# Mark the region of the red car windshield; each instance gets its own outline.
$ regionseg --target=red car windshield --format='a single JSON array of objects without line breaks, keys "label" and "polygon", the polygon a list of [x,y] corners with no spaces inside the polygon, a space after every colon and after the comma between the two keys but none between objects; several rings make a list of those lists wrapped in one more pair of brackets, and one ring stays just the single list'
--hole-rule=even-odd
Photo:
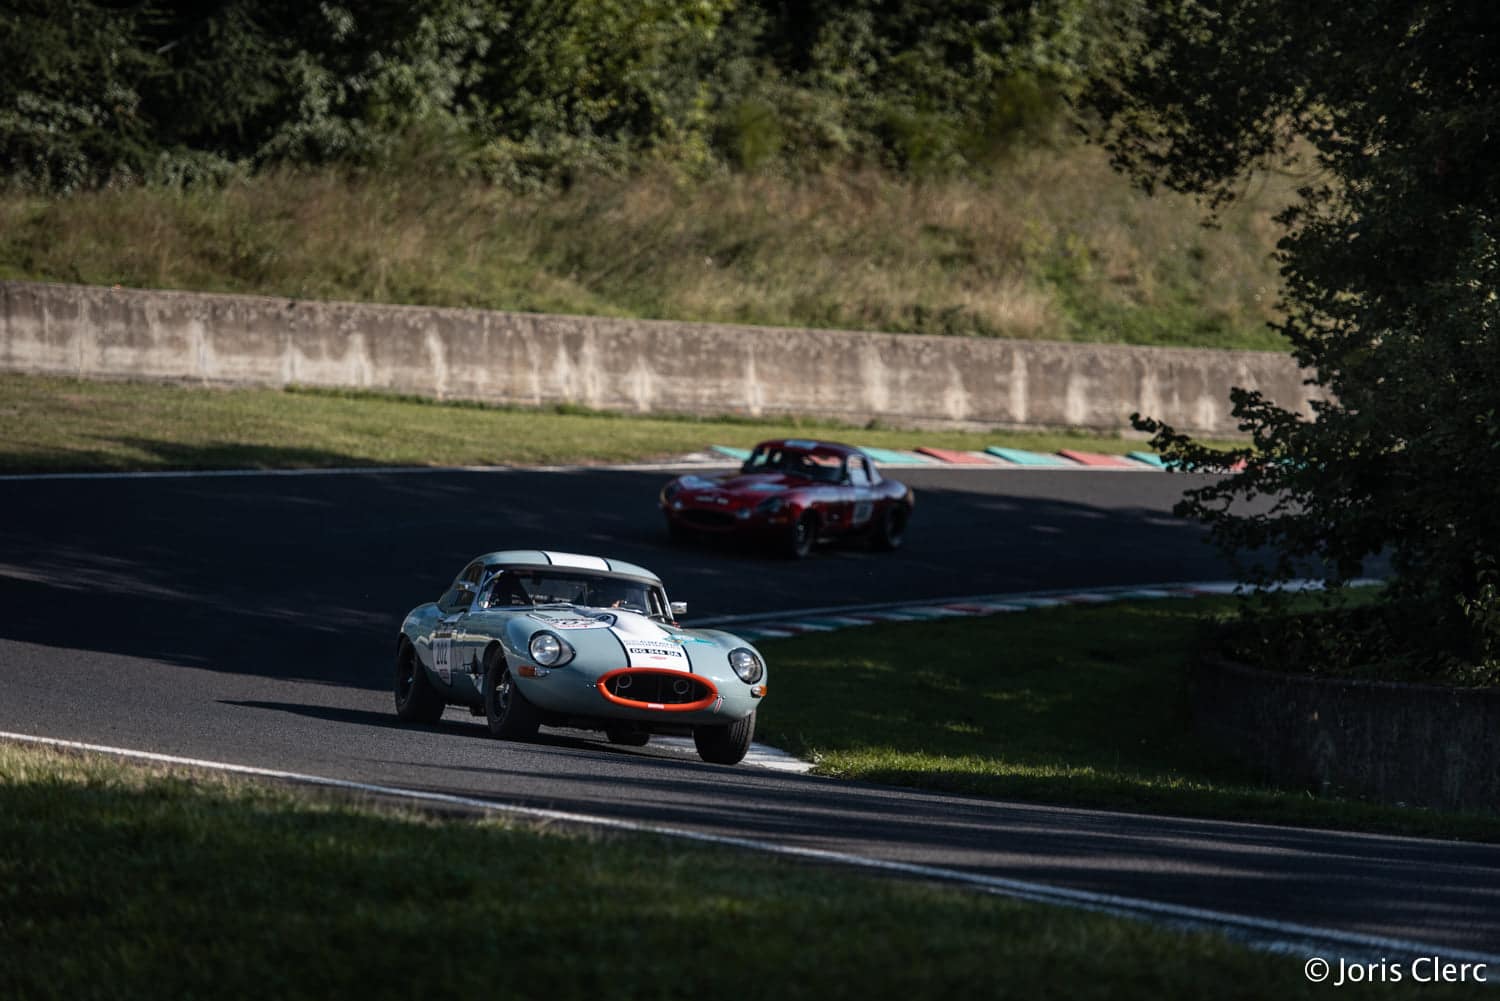
[{"label": "red car windshield", "polygon": [[758,446],[741,468],[742,473],[782,472],[828,483],[837,483],[842,479],[843,458],[840,454],[785,446]]}]

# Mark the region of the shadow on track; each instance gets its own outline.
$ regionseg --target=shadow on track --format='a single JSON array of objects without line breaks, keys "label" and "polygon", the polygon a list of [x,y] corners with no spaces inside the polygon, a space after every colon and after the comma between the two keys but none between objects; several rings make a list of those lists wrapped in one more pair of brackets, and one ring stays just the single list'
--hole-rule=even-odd
[{"label": "shadow on track", "polygon": [[[272,711],[323,722],[375,728],[400,730],[415,733],[429,732],[447,737],[459,737],[495,744],[497,739],[489,733],[482,719],[445,718],[434,724],[419,724],[403,722],[395,716],[394,711],[374,711],[350,707],[260,700],[218,700],[218,704],[232,707]],[[634,749],[610,744],[600,739],[574,736],[548,728],[526,743],[535,747],[551,747],[578,750],[635,753]],[[451,766],[458,770],[465,770],[458,766]]]},{"label": "shadow on track", "polygon": [[902,472],[919,494],[908,546],[891,555],[854,547],[824,551],[803,563],[763,558],[742,548],[671,546],[654,501],[667,473],[581,469],[561,472],[514,471],[9,482],[0,499],[0,638],[76,653],[106,652],[190,667],[375,689],[386,688],[399,620],[410,607],[435,597],[466,560],[478,552],[511,547],[541,547],[614,556],[649,566],[663,576],[673,597],[689,601],[692,617],[1032,589],[1194,579],[1225,573],[1199,529],[1169,516],[1184,479],[1153,474]]}]

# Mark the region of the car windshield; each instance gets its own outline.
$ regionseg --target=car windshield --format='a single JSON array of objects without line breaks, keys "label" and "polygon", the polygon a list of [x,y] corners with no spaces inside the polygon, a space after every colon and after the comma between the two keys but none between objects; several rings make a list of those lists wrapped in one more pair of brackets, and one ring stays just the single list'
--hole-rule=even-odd
[{"label": "car windshield", "polygon": [[485,607],[526,606],[552,604],[568,604],[607,609],[622,609],[660,617],[667,611],[654,587],[645,582],[610,576],[543,568],[503,570],[492,579],[486,589]]},{"label": "car windshield", "polygon": [[783,472],[823,482],[836,483],[842,478],[843,460],[840,454],[785,445],[768,446],[758,446],[742,466],[742,473]]}]

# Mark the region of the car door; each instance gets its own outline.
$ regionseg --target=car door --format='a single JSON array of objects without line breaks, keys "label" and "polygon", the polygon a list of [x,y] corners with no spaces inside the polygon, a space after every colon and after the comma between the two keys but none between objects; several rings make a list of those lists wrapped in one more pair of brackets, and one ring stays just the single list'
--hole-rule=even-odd
[{"label": "car door", "polygon": [[481,577],[475,598],[464,611],[456,623],[451,647],[452,683],[462,696],[466,678],[476,695],[482,692],[483,655],[490,642],[499,638],[497,631],[503,619],[495,614],[486,614],[489,609],[505,601],[494,596],[503,579],[500,573]]},{"label": "car door", "polygon": [[849,500],[849,518],[846,529],[851,532],[860,532],[868,528],[873,517],[875,504],[874,475],[867,458],[861,454],[849,457],[846,469],[846,481]]},{"label": "car door", "polygon": [[[847,533],[852,506],[852,493],[849,488],[847,467],[844,460],[839,458],[835,469],[825,478],[820,477],[816,484],[805,490],[805,494],[817,511],[820,523],[820,536],[839,536]],[[826,455],[818,464],[826,465],[829,461]]]},{"label": "car door", "polygon": [[483,569],[482,564],[475,563],[468,566],[438,602],[438,617],[431,639],[431,659],[433,671],[445,686],[452,687],[455,670],[461,674],[465,671],[461,653],[464,636],[464,619],[472,606]]}]

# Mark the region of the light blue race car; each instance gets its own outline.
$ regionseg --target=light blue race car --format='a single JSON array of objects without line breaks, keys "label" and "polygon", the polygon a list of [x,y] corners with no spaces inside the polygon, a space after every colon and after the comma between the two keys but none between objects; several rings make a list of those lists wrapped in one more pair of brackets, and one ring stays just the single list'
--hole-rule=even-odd
[{"label": "light blue race car", "polygon": [[463,706],[486,718],[491,734],[506,740],[527,740],[543,725],[602,730],[612,743],[642,747],[653,734],[692,735],[701,758],[715,764],[735,764],[743,759],[753,738],[757,707],[768,691],[765,660],[749,643],[725,631],[681,629],[675,619],[686,612],[686,604],[669,602],[660,578],[643,567],[613,559],[538,550],[492,552],[470,561],[438,601],[419,605],[405,617],[398,640],[394,684],[396,712],[403,721],[435,723],[449,705]]}]

